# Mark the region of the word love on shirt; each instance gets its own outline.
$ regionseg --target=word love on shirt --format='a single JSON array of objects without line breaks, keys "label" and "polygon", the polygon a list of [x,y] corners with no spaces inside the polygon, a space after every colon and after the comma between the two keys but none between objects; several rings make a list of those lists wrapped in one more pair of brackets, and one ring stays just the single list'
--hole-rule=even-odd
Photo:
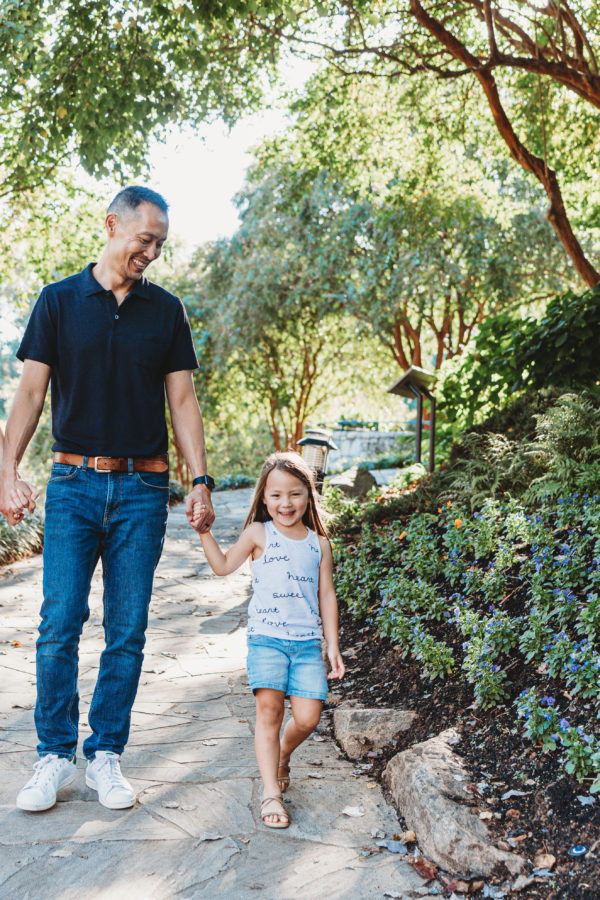
[{"label": "word love on shirt", "polygon": [[265,555],[263,559],[263,565],[266,565],[270,563],[282,561],[289,562],[291,558],[287,555],[279,555],[267,556],[265,550]]}]

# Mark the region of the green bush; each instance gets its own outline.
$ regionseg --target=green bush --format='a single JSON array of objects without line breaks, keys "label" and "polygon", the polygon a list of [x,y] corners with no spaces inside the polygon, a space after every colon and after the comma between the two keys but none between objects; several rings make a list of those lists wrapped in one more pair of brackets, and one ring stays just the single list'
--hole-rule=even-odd
[{"label": "green bush", "polygon": [[505,407],[515,394],[551,387],[566,389],[591,388],[598,383],[597,349],[600,344],[600,285],[579,294],[569,291],[552,299],[548,304],[541,321],[505,313],[488,319],[482,325],[470,351],[447,366],[440,392],[440,412],[443,419],[461,428],[469,428],[493,414],[495,409]]},{"label": "green bush", "polygon": [[218,479],[215,487],[215,491],[222,491],[255,486],[256,479],[250,475],[240,472],[236,472]]},{"label": "green bush", "polygon": [[[535,508],[543,498],[554,500],[565,494],[594,492],[600,482],[600,404],[595,394],[587,395],[542,391],[518,400],[500,415],[462,435],[453,446],[448,462],[431,476],[425,475],[423,468],[407,467],[386,492],[369,498],[367,503],[337,504],[335,511],[337,529],[346,532],[359,529],[363,522],[380,522],[417,511],[432,512],[441,504],[454,501],[473,510],[492,500],[521,499],[527,508]],[[413,489],[407,490],[410,482],[418,482]]]},{"label": "green bush", "polygon": [[529,446],[536,456],[537,470],[543,469],[543,473],[532,479],[525,493],[525,501],[532,504],[545,497],[554,499],[577,492],[594,492],[600,483],[600,410],[589,398],[573,393],[566,393],[559,398],[555,404],[544,413],[536,415],[536,441]]},{"label": "green bush", "polygon": [[[518,715],[525,719],[525,733],[548,749],[560,751],[566,771],[581,779],[594,777],[593,790],[600,790],[600,678],[600,496],[574,492],[531,511],[519,501],[488,501],[473,512],[457,503],[446,503],[434,512],[421,513],[378,524],[363,523],[360,534],[335,539],[336,585],[340,602],[397,644],[402,653],[419,662],[423,679],[446,678],[452,671],[472,685],[475,702],[483,709],[513,702],[516,692],[511,680],[514,672],[530,681],[517,703]],[[549,429],[563,453],[589,451],[589,442],[572,423],[566,426],[559,415],[557,424],[552,413]],[[545,697],[539,705],[535,688],[542,679],[554,679],[556,697]],[[556,713],[560,701],[577,727]],[[577,398],[567,396],[562,405],[569,411]],[[560,444],[562,434],[575,436]]]},{"label": "green bush", "polygon": [[42,520],[36,515],[27,515],[22,522],[15,526],[11,526],[0,516],[0,567],[21,558],[41,552],[43,545],[43,538],[44,528]]}]

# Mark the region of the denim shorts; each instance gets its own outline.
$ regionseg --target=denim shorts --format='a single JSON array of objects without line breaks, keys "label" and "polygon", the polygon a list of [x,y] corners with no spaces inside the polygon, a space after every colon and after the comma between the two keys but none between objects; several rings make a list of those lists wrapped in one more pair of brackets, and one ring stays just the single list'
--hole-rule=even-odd
[{"label": "denim shorts", "polygon": [[320,639],[303,640],[284,640],[254,633],[248,636],[248,649],[247,668],[250,686],[253,692],[260,688],[266,688],[282,691],[288,696],[323,700],[327,698],[327,683],[325,665],[322,654]]}]

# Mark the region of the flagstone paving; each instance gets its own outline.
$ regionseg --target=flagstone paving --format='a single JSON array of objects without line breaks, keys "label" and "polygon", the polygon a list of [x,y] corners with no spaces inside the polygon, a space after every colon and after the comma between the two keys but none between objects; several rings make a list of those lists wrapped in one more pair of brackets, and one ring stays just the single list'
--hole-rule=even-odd
[{"label": "flagstone paving", "polygon": [[[187,524],[182,506],[171,511],[164,553],[156,574],[142,678],[132,718],[131,739],[121,764],[139,796],[135,807],[121,812],[104,809],[84,783],[84,760],[78,759],[79,779],[61,793],[57,806],[45,813],[23,813],[13,803],[36,758],[33,713],[35,698],[34,646],[41,592],[41,558],[26,560],[0,571],[0,897],[4,900],[96,900],[149,900],[217,898],[289,900],[305,893],[312,900],[339,898],[422,897],[429,894],[422,880],[404,858],[386,852],[369,854],[364,848],[376,845],[371,831],[379,829],[389,838],[399,829],[397,817],[375,782],[353,776],[354,766],[343,759],[332,740],[308,741],[298,752],[286,801],[293,823],[285,832],[265,829],[258,814],[260,783],[253,750],[254,705],[245,674],[245,615],[250,580],[247,568],[220,580],[209,572],[199,541]],[[91,617],[84,629],[80,651],[81,740],[89,733],[86,719],[102,646],[101,577],[96,572],[90,599]],[[232,542],[240,530],[250,498],[249,490],[215,494],[216,536],[225,544]],[[364,814],[356,818],[342,814],[343,807],[363,806]]]}]

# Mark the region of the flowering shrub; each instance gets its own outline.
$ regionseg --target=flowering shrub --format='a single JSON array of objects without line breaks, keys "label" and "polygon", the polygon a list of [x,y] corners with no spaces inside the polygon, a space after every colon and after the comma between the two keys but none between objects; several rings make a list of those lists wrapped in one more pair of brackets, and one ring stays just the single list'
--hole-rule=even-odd
[{"label": "flowering shrub", "polygon": [[517,701],[517,712],[527,737],[547,751],[559,749],[567,771],[580,779],[594,777],[593,791],[600,788],[600,497],[576,494],[530,512],[513,500],[504,505],[492,500],[474,512],[452,504],[441,506],[436,514],[415,514],[410,518],[379,526],[364,525],[359,539],[353,544],[336,543],[338,596],[356,615],[372,621],[380,632],[401,645],[403,653],[421,663],[424,678],[434,679],[458,671],[473,688],[474,700],[484,710],[515,697],[510,677],[516,663],[531,667],[532,682],[550,678],[557,683],[556,698],[547,696],[538,701],[535,688],[523,692]]},{"label": "flowering shrub", "polygon": [[555,698],[550,696],[543,697],[539,705],[534,687],[522,692],[516,703],[518,715],[525,720],[524,733],[534,743],[541,743],[543,750],[555,750],[559,739],[559,722],[560,716],[555,704]]},{"label": "flowering shrub", "polygon": [[423,663],[425,673],[430,680],[447,675],[453,670],[455,663],[452,651],[443,641],[436,641],[432,635],[425,629],[421,621],[418,621],[413,629],[412,648],[415,657]]},{"label": "flowering shrub", "polygon": [[474,685],[474,696],[477,703],[484,709],[489,709],[508,696],[505,686],[506,676],[498,664],[494,663],[495,655],[485,636],[478,636],[469,642],[465,642],[466,652],[462,667],[468,681]]},{"label": "flowering shrub", "polygon": [[580,608],[576,628],[579,633],[584,635],[591,641],[598,641],[600,638],[600,599],[597,593],[594,592],[586,595],[582,608]]},{"label": "flowering shrub", "polygon": [[552,646],[553,635],[551,630],[546,623],[546,616],[540,613],[539,609],[533,608],[525,619],[526,628],[521,634],[519,640],[519,647],[527,662],[539,663],[543,657],[544,653]]}]

